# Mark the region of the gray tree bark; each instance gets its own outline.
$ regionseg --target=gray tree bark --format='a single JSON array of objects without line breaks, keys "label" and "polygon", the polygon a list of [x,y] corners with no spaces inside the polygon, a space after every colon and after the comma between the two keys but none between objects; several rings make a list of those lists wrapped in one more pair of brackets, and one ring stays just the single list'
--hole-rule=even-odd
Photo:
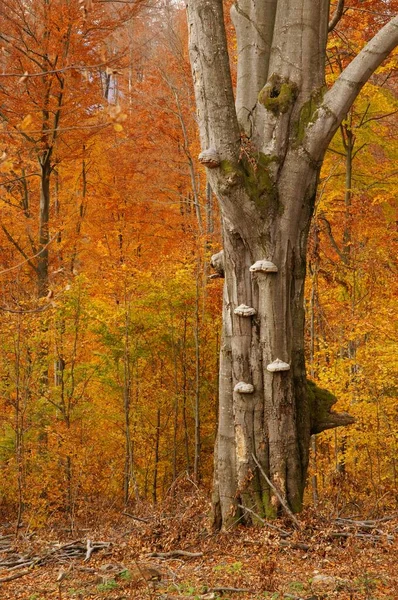
[{"label": "gray tree bark", "polygon": [[[220,363],[219,420],[216,446],[213,500],[214,526],[226,528],[238,519],[254,520],[253,512],[262,517],[276,515],[280,508],[280,494],[294,513],[301,509],[309,456],[310,435],[326,429],[352,423],[354,419],[345,413],[334,413],[331,408],[336,398],[307,381],[304,352],[304,315],[303,302],[307,241],[322,160],[330,140],[365,82],[398,42],[398,18],[388,23],[348,66],[330,90],[325,89],[325,54],[329,20],[329,0],[238,0],[233,4],[232,17],[237,37],[238,68],[235,100],[230,71],[222,0],[188,0],[189,45],[202,149],[199,159],[208,167],[208,178],[220,204],[223,227],[225,285],[224,289],[223,332]],[[253,457],[257,460],[279,494],[260,475]],[[269,261],[258,266],[251,268],[257,261]],[[254,310],[244,311],[241,304]]]}]

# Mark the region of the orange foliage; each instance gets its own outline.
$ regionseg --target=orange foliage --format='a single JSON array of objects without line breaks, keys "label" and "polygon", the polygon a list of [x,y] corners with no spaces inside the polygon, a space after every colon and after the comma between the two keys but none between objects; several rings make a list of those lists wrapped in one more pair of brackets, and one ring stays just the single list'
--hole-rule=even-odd
[{"label": "orange foliage", "polygon": [[[36,0],[33,4],[5,0],[0,9],[0,112],[1,124],[0,173],[2,222],[0,232],[1,271],[0,330],[2,349],[0,360],[0,461],[2,509],[37,526],[52,518],[64,516],[71,522],[96,506],[127,505],[139,499],[159,500],[183,472],[210,483],[216,409],[221,283],[208,281],[209,256],[220,248],[217,211],[206,189],[206,175],[195,159],[199,151],[184,16],[176,6],[151,9],[145,2],[119,8],[112,4]],[[308,344],[309,374],[339,397],[340,404],[358,417],[357,424],[346,432],[320,437],[317,462],[319,495],[344,484],[344,502],[362,500],[364,492],[389,501],[397,494],[396,463],[397,426],[393,320],[396,310],[394,283],[396,249],[395,94],[386,64],[354,106],[325,161],[309,258],[308,305]],[[329,77],[333,78],[380,22],[380,3],[354,1],[330,38]],[[49,159],[49,215],[44,223],[49,243],[39,237],[44,160]],[[48,249],[48,297],[36,295],[38,253]],[[355,139],[351,149],[352,183],[347,186],[347,138]],[[336,482],[336,469],[346,477]]]}]

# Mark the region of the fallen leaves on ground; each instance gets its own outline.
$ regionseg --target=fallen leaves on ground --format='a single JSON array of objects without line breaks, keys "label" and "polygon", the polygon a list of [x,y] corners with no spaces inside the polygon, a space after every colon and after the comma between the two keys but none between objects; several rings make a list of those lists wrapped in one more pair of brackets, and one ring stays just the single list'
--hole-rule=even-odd
[{"label": "fallen leaves on ground", "polygon": [[[300,516],[301,531],[293,530],[287,520],[281,519],[272,523],[288,534],[269,528],[247,528],[242,525],[231,531],[215,534],[208,527],[208,502],[199,494],[189,497],[181,495],[154,509],[144,505],[131,511],[130,516],[119,514],[111,520],[74,532],[69,538],[58,531],[22,532],[17,539],[3,537],[10,534],[10,527],[0,529],[0,557],[1,561],[17,552],[24,556],[52,556],[51,560],[37,562],[21,577],[1,584],[0,600],[83,600],[124,600],[133,599],[182,600],[186,599],[295,600],[397,600],[398,574],[396,570],[398,515],[373,518],[334,519],[309,511]],[[80,540],[74,544],[82,550],[79,556],[71,557],[50,550],[67,544],[72,540]],[[93,545],[97,539],[109,543],[85,559],[84,547],[88,539]],[[0,573],[0,578],[16,574],[18,569],[12,571],[4,569]]]}]

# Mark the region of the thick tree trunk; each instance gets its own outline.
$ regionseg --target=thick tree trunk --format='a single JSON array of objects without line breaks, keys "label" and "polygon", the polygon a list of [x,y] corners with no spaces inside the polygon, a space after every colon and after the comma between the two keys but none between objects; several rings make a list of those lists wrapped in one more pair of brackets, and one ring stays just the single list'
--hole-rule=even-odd
[{"label": "thick tree trunk", "polygon": [[[257,458],[272,482],[294,511],[300,510],[307,471],[310,435],[316,424],[316,411],[308,396],[304,357],[304,317],[303,300],[306,257],[306,244],[317,180],[317,169],[293,152],[286,160],[275,185],[259,194],[259,187],[247,185],[251,174],[243,170],[237,177],[246,178],[247,191],[237,190],[252,205],[248,215],[241,214],[233,223],[224,218],[224,247],[225,273],[223,342],[221,352],[220,410],[214,496],[216,522],[220,517],[224,526],[239,515],[238,505],[243,506],[263,517],[277,514],[279,501],[257,469],[253,457]],[[250,267],[260,260],[272,261],[278,272],[250,272]],[[290,366],[288,370],[271,372],[266,367],[278,359]],[[268,169],[257,163],[252,174],[258,181],[265,180]],[[253,391],[242,393],[235,389],[239,383],[251,384]],[[242,304],[255,310],[255,315],[245,316],[238,309]],[[268,204],[268,211],[263,211],[263,204]]]},{"label": "thick tree trunk", "polygon": [[[331,408],[336,398],[306,379],[304,352],[304,315],[303,302],[307,238],[313,210],[320,167],[329,142],[364,83],[398,41],[398,18],[387,24],[350,64],[330,90],[326,91],[324,80],[324,63],[329,17],[329,0],[238,0],[234,2],[233,17],[237,35],[238,73],[235,107],[221,0],[187,0],[191,60],[202,148],[199,159],[208,169],[209,182],[219,201],[223,223],[225,284],[224,288],[223,333],[220,363],[219,424],[216,448],[213,504],[215,526],[227,527],[238,518],[247,520],[274,515],[279,511],[280,497],[294,513],[301,508],[307,469],[311,434],[353,422],[350,415],[333,413]],[[220,274],[220,255],[213,262]]]}]

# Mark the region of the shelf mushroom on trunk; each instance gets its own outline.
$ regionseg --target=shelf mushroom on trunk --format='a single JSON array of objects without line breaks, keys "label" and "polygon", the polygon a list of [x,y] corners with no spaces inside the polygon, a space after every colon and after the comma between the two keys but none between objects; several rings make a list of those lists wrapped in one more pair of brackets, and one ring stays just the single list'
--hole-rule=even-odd
[{"label": "shelf mushroom on trunk", "polygon": [[272,262],[268,260],[257,260],[250,268],[250,272],[257,272],[274,273],[278,272],[278,267]]},{"label": "shelf mushroom on trunk", "polygon": [[235,309],[234,310],[234,314],[238,315],[242,317],[248,317],[256,315],[257,313],[256,309],[253,308],[243,304],[241,304]]},{"label": "shelf mushroom on trunk", "polygon": [[243,382],[240,382],[236,384],[234,388],[234,392],[236,392],[240,394],[251,394],[254,392],[254,388],[252,384],[247,383]]},{"label": "shelf mushroom on trunk", "polygon": [[286,371],[290,370],[290,365],[287,363],[277,358],[276,360],[271,363],[267,365],[267,371],[272,372],[279,372]]},{"label": "shelf mushroom on trunk", "polygon": [[199,154],[198,159],[201,164],[211,169],[219,167],[221,163],[220,157],[217,151],[214,147],[210,147]]}]

